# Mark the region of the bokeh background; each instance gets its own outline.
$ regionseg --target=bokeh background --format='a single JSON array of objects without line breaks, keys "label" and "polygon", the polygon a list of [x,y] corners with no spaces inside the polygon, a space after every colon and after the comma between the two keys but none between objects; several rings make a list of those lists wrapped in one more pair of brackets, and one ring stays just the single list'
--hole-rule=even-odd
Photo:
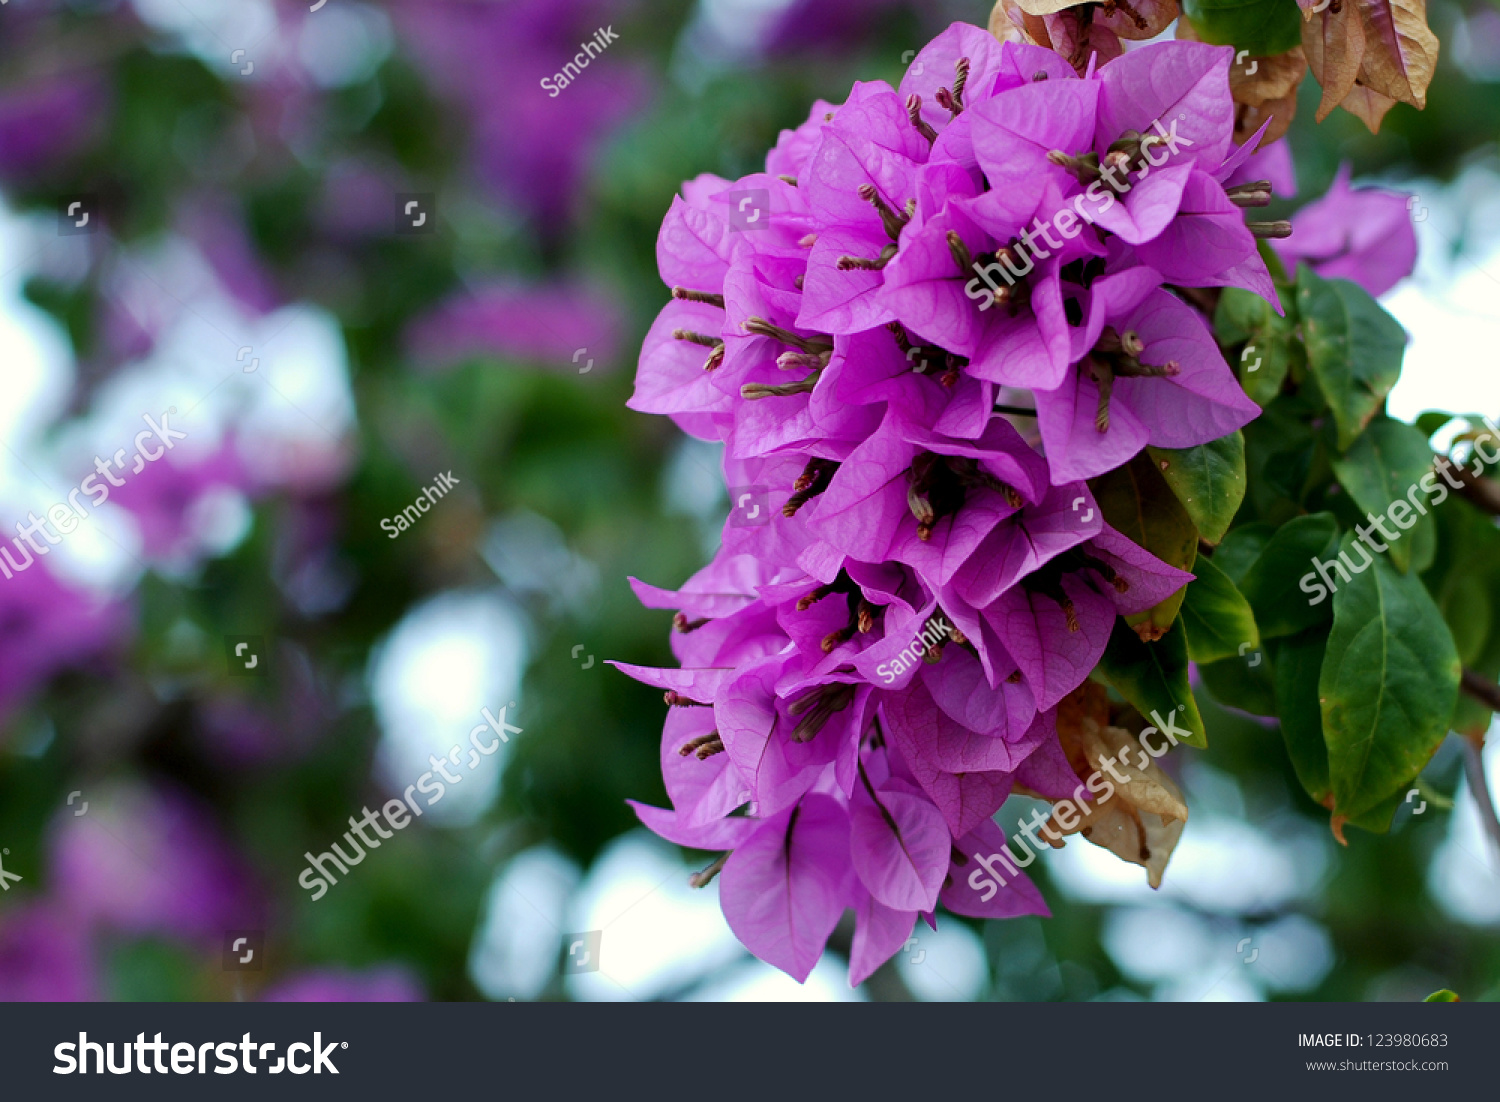
[{"label": "bokeh background", "polygon": [[[1193,815],[1159,893],[1137,869],[1077,840],[1032,866],[1055,917],[982,924],[945,915],[858,992],[847,987],[840,932],[804,987],[746,955],[721,920],[715,886],[695,892],[686,878],[708,861],[640,831],[624,800],[666,801],[657,770],[662,698],[604,665],[605,658],[669,665],[668,614],[637,608],[626,576],[675,587],[711,555],[728,508],[715,449],[625,408],[640,340],[667,295],[654,267],[654,233],[678,183],[699,173],[744,174],[818,96],[839,103],[854,79],[898,79],[910,54],[956,18],[984,25],[988,4],[886,0],[310,0],[4,0],[0,34],[0,529],[44,511],[166,408],[186,437],[30,568],[0,582],[0,994],[1,999],[1414,999],[1445,985],[1474,1000],[1500,994],[1500,863],[1482,835],[1453,745],[1440,752],[1387,838],[1353,832],[1342,850],[1293,778],[1275,727],[1205,705],[1211,748],[1174,754]],[[1319,195],[1345,160],[1357,177],[1413,191],[1419,270],[1384,299],[1414,337],[1391,412],[1409,420],[1428,407],[1500,414],[1500,9],[1433,0],[1430,19],[1445,46],[1426,112],[1396,106],[1377,137],[1341,111],[1318,127],[1309,80],[1291,136],[1301,192],[1273,215]],[[379,808],[501,707],[521,732],[315,902],[297,882],[307,851],[326,851],[364,806]],[[445,471],[459,484],[399,539],[380,527]],[[555,98],[540,86],[603,26],[619,37]],[[249,931],[260,949],[255,970],[226,968],[226,944]],[[592,930],[598,971],[576,972],[567,948]],[[417,228],[399,221],[407,196],[428,216]]]}]

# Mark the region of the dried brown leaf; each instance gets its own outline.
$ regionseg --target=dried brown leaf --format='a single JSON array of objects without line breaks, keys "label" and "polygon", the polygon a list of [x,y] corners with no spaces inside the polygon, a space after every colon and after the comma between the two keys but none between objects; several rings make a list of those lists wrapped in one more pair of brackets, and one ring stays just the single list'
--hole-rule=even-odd
[{"label": "dried brown leaf", "polygon": [[1421,108],[1425,106],[1426,91],[1431,81],[1439,52],[1439,41],[1427,24],[1426,0],[1356,0],[1365,43],[1362,63],[1358,75],[1359,82],[1380,95]]},{"label": "dried brown leaf", "polygon": [[1032,45],[1039,45],[1049,48],[1051,44],[1046,35],[1045,25],[1041,18],[1027,15],[1014,0],[997,0],[988,20],[988,31],[1001,42],[1010,41]]},{"label": "dried brown leaf", "polygon": [[1083,3],[1091,2],[1091,0],[1017,0],[1019,7],[1028,14],[1040,17],[1052,14]]},{"label": "dried brown leaf", "polygon": [[1339,105],[1362,120],[1372,133],[1377,133],[1384,116],[1398,101],[1361,85],[1357,85]]},{"label": "dried brown leaf", "polygon": [[1365,38],[1362,20],[1353,7],[1353,0],[1346,0],[1341,10],[1335,13],[1332,8],[1316,13],[1302,25],[1303,48],[1309,68],[1322,89],[1322,97],[1315,115],[1319,123],[1350,94],[1358,77],[1365,50]]},{"label": "dried brown leaf", "polygon": [[1100,4],[1094,14],[1094,21],[1103,25],[1114,31],[1119,38],[1131,40],[1144,40],[1153,38],[1165,31],[1181,13],[1177,0],[1115,0],[1114,4],[1108,3]]},{"label": "dried brown leaf", "polygon": [[[1065,751],[1079,776],[1090,777],[1096,772],[1110,779],[1115,791],[1082,806],[1072,802],[1073,813],[1058,803],[1047,829],[1065,835],[1079,832],[1092,843],[1109,850],[1124,860],[1145,867],[1151,887],[1159,887],[1164,871],[1188,817],[1188,810],[1176,785],[1129,731],[1097,722],[1099,700],[1108,708],[1101,689],[1097,697],[1077,694],[1068,708],[1060,706],[1058,727]],[[1068,824],[1058,821],[1059,808]],[[1082,758],[1082,765],[1073,763],[1075,755]]]},{"label": "dried brown leaf", "polygon": [[1253,105],[1243,104],[1237,106],[1234,139],[1238,145],[1251,139],[1267,119],[1271,120],[1257,147],[1262,148],[1282,138],[1287,132],[1295,116],[1298,95],[1293,91],[1283,98]]},{"label": "dried brown leaf", "polygon": [[1230,76],[1231,91],[1236,102],[1252,106],[1293,96],[1308,70],[1306,55],[1300,46],[1284,54],[1250,58],[1231,67]]}]

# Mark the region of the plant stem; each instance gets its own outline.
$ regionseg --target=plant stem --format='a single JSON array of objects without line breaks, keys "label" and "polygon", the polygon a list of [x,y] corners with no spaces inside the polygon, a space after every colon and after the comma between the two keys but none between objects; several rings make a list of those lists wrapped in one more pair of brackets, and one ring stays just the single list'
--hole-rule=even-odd
[{"label": "plant stem", "polygon": [[1490,515],[1500,515],[1500,484],[1491,479],[1476,474],[1457,463],[1452,463],[1450,468],[1464,485],[1458,493],[1476,507]]},{"label": "plant stem", "polygon": [[1483,739],[1460,736],[1463,746],[1466,778],[1477,805],[1485,831],[1496,851],[1500,855],[1500,819],[1498,819],[1485,774],[1482,757]]},{"label": "plant stem", "polygon": [[[1484,734],[1473,735],[1461,735],[1464,757],[1466,779],[1478,808],[1485,831],[1496,851],[1500,856],[1500,821],[1489,788],[1483,762]],[[1500,685],[1470,669],[1464,668],[1461,674],[1461,689],[1493,711],[1500,711]]]},{"label": "plant stem", "polygon": [[1461,689],[1493,711],[1500,712],[1500,686],[1482,675],[1468,668],[1463,668],[1461,678]]}]

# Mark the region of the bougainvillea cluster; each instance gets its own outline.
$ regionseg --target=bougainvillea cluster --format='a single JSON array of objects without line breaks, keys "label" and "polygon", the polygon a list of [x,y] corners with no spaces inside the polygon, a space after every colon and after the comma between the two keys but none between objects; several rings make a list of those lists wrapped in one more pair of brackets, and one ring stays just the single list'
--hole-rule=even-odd
[{"label": "bougainvillea cluster", "polygon": [[850,979],[856,984],[897,951],[936,906],[989,918],[1046,912],[1041,896],[1021,872],[999,886],[973,878],[974,855],[995,852],[1005,839],[991,818],[1012,791],[1061,801],[1081,792],[1083,775],[1058,736],[1057,711],[1094,671],[1117,624],[1167,600],[1192,579],[1106,524],[1086,480],[1119,468],[1147,447],[1188,448],[1231,434],[1258,414],[1223,357],[1195,297],[1202,288],[1241,287],[1280,307],[1256,238],[1286,235],[1287,224],[1254,221],[1271,184],[1242,178],[1255,141],[1235,146],[1229,49],[1182,41],[1144,46],[1081,73],[1057,53],[956,24],[919,52],[900,87],[858,82],[841,107],[822,102],[767,155],[766,171],[732,181],[706,175],[685,183],[658,236],[658,266],[673,295],[644,342],[632,409],[668,415],[688,434],[722,443],[734,505],[716,559],[675,593],[635,583],[646,605],[675,610],[677,669],[622,668],[667,695],[661,760],[672,808],[636,807],[643,822],[669,841],[726,854],[697,879],[719,875],[722,906],[732,929],[758,957],[805,979],[845,910],[856,912]]}]

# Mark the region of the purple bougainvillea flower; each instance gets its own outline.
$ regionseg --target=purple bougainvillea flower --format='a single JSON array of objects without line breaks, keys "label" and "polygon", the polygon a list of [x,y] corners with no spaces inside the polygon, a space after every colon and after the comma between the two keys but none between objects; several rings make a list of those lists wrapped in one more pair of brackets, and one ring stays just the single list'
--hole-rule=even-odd
[{"label": "purple bougainvillea flower", "polygon": [[820,958],[826,940],[844,912],[850,891],[849,820],[844,807],[827,795],[815,794],[764,821],[731,855],[724,868],[719,892],[725,915],[736,935],[753,953],[802,982]]},{"label": "purple bougainvillea flower", "polygon": [[1058,273],[1062,264],[1074,258],[1066,253],[1036,261],[1023,251],[1013,265],[998,256],[1047,205],[1045,192],[1034,193],[1029,200],[992,191],[982,198],[951,193],[944,207],[907,233],[902,250],[887,270],[884,299],[909,333],[968,360],[966,375],[1011,386],[1054,386],[1067,366],[1068,339]]},{"label": "purple bougainvillea flower", "polygon": [[[1256,149],[1223,180],[1227,187],[1264,180],[1271,184],[1273,192],[1281,198],[1294,198],[1297,194],[1296,176],[1289,141],[1279,140],[1266,146]],[[1259,141],[1258,134],[1252,141]]]},{"label": "purple bougainvillea flower", "polygon": [[1240,428],[1258,414],[1259,408],[1245,395],[1201,317],[1180,300],[1159,288],[1159,274],[1148,268],[1135,268],[1102,279],[1093,286],[1090,314],[1084,327],[1075,331],[1075,350],[1082,355],[1069,380],[1056,390],[1036,392],[1039,425],[1054,479],[1064,481],[1088,479],[1122,465],[1148,445],[1180,449],[1215,440]]},{"label": "purple bougainvillea flower", "polygon": [[[854,911],[850,982],[861,982],[939,909],[990,919],[1047,912],[1029,880],[974,880],[976,859],[1004,845],[992,818],[1013,790],[1070,799],[1079,783],[1056,732],[1061,705],[1095,671],[1120,619],[1152,609],[1192,580],[1107,525],[1085,481],[1121,466],[1148,445],[1185,449],[1230,434],[1256,415],[1184,287],[1242,286],[1276,298],[1255,237],[1242,208],[1268,200],[1261,178],[1241,180],[1257,141],[1235,148],[1228,48],[1166,41],[1078,71],[1058,54],[956,24],[919,52],[897,91],[880,82],[855,84],[843,105],[820,102],[799,128],[783,131],[762,172],[733,181],[705,175],[684,184],[658,234],[658,268],[672,295],[644,341],[631,408],[670,416],[688,433],[724,444],[724,477],[734,496],[716,559],[675,591],[631,582],[646,606],[675,610],[672,648],[681,669],[619,668],[663,693],[669,711],[659,752],[670,807],[631,803],[640,821],[670,842],[724,854],[693,880],[700,886],[717,877],[729,926],[761,958],[804,980],[845,911]],[[1101,30],[1117,46],[1123,26]]]},{"label": "purple bougainvillea flower", "polygon": [[1383,294],[1413,271],[1417,248],[1411,215],[1411,196],[1375,187],[1350,188],[1350,165],[1343,163],[1325,197],[1303,206],[1292,219],[1293,237],[1272,244],[1290,271],[1300,261],[1306,261],[1321,277],[1351,279],[1373,295]]}]

